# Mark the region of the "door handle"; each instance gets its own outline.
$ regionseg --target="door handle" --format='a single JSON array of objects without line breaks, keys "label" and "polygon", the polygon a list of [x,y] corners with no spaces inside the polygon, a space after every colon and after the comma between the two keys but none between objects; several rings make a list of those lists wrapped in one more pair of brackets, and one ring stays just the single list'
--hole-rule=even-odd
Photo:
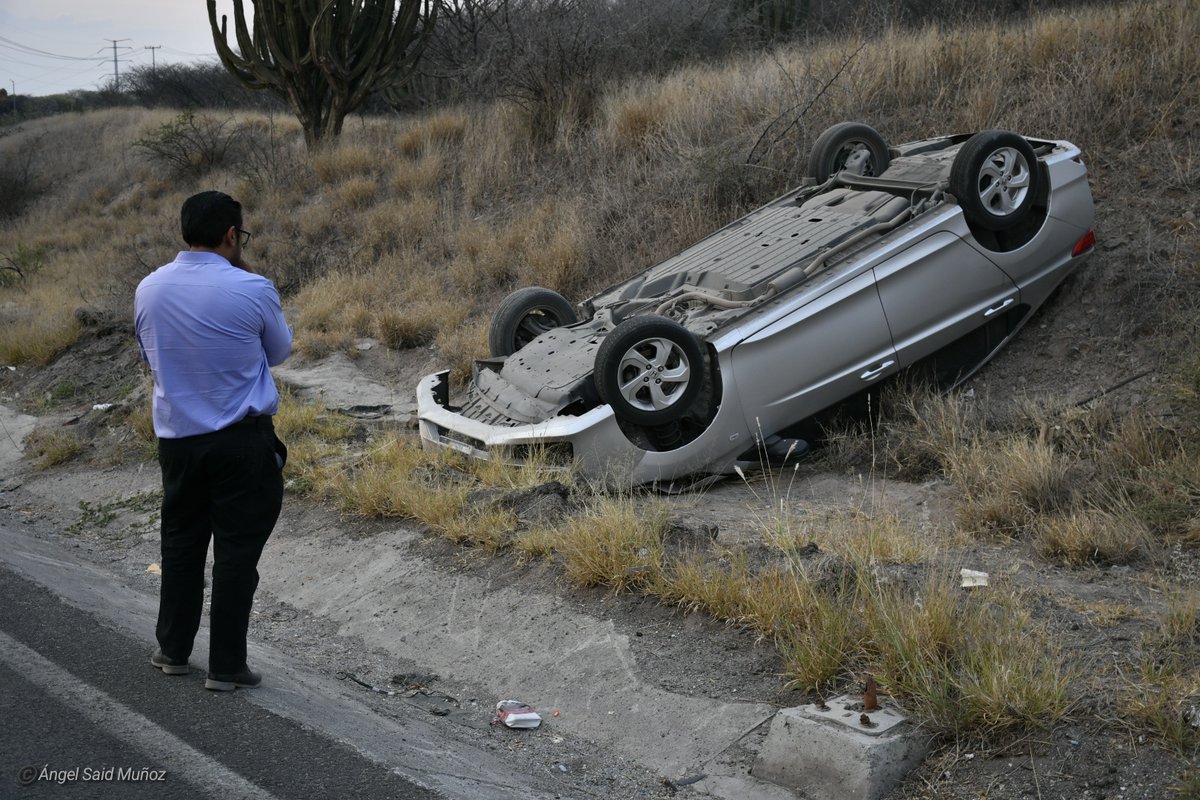
[{"label": "door handle", "polygon": [[993,315],[1006,308],[1015,302],[1015,298],[1009,297],[1000,304],[987,309],[984,313],[984,317],[990,317]]},{"label": "door handle", "polygon": [[861,380],[873,380],[890,367],[897,363],[893,360],[889,360],[884,362],[874,369],[867,371],[860,375]]}]

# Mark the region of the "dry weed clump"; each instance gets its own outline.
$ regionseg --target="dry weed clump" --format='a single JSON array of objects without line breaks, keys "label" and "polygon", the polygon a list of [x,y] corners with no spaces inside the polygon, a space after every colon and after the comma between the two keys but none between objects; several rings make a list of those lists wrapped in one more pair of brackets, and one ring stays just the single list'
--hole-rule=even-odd
[{"label": "dry weed clump", "polygon": [[867,425],[856,423],[833,428],[827,434],[827,446],[823,458],[834,467],[860,469],[864,467],[882,476],[911,481],[923,480],[935,475],[945,475],[956,454],[971,446],[988,440],[989,434],[979,414],[979,406],[957,393],[942,393],[920,382],[902,382],[887,387],[882,393]]},{"label": "dry weed clump", "polygon": [[375,173],[378,167],[379,160],[377,152],[366,144],[340,142],[319,150],[312,158],[311,165],[316,176],[324,183],[330,185],[343,183],[349,179]]},{"label": "dry weed clump", "polygon": [[0,364],[9,365],[36,364],[44,366],[77,341],[81,331],[73,312],[56,305],[45,313],[4,321],[4,330],[0,337]]},{"label": "dry weed clump", "polygon": [[810,692],[826,692],[844,681],[861,662],[866,631],[863,617],[859,609],[841,597],[815,593],[805,615],[796,619],[779,637],[778,644],[784,663],[787,687]]},{"label": "dry weed clump", "polygon": [[958,511],[959,524],[966,530],[1019,537],[1027,533],[1040,515],[1071,507],[1072,497],[1069,462],[1050,445],[1018,435],[994,444],[973,444],[952,455],[948,475],[964,492]]},{"label": "dry weed clump", "polygon": [[299,312],[295,319],[297,333],[295,347],[297,351],[311,355],[322,355],[332,349],[348,348],[355,338],[373,334],[373,309],[380,299],[381,291],[376,280],[364,273],[340,273],[328,276],[305,287],[296,298]]},{"label": "dry weed clump", "polygon": [[1194,756],[1200,746],[1200,735],[1193,721],[1200,715],[1200,667],[1195,658],[1177,654],[1172,656],[1146,655],[1137,671],[1119,693],[1123,719],[1135,729],[1146,731],[1182,756]]},{"label": "dry weed clump", "polygon": [[789,565],[768,567],[760,570],[751,569],[744,554],[734,551],[715,561],[695,552],[683,554],[670,560],[651,592],[665,601],[680,606],[689,611],[702,611],[719,620],[748,627],[762,637],[774,640],[788,632],[799,620],[804,619],[816,599],[813,584],[798,575],[797,570],[802,568]]},{"label": "dry weed clump", "polygon": [[440,533],[460,531],[462,513],[471,487],[467,480],[455,480],[451,477],[458,474],[457,458],[452,454],[439,453],[432,456],[423,452],[411,436],[388,434],[370,442],[368,448],[355,462],[335,471],[322,482],[321,493],[332,497],[344,511],[369,517],[413,519]]},{"label": "dry weed clump", "polygon": [[887,510],[870,511],[853,507],[831,511],[820,515],[793,515],[763,529],[763,541],[789,558],[815,544],[821,551],[867,563],[902,564],[926,564],[937,554],[939,538],[933,533],[901,520],[895,513]]},{"label": "dry weed clump", "polygon": [[419,158],[429,153],[431,149],[441,144],[458,142],[465,136],[469,118],[462,110],[439,110],[432,112],[412,127],[402,132],[396,139],[395,146],[399,153],[410,158]]},{"label": "dry weed clump", "polygon": [[641,509],[631,496],[601,496],[592,499],[580,513],[567,521],[554,548],[562,558],[565,573],[570,580],[580,586],[610,586],[616,591],[635,590],[652,584],[662,568],[664,556],[662,536],[667,522],[668,511],[665,503],[657,502]]},{"label": "dry weed clump", "polygon": [[404,199],[424,194],[431,194],[435,192],[446,168],[445,158],[438,152],[422,155],[418,161],[397,160],[392,170],[390,180],[390,188],[397,198]]},{"label": "dry weed clump", "polygon": [[280,390],[280,404],[274,422],[276,432],[289,448],[289,455],[284,474],[286,489],[299,494],[321,494],[332,473],[350,459],[349,444],[362,436],[359,427],[352,419],[329,412],[317,404],[298,400],[286,386]]},{"label": "dry weed clump", "polygon": [[335,214],[341,211],[360,212],[372,205],[378,192],[378,181],[372,176],[360,176],[350,178],[340,184],[333,193],[329,203]]},{"label": "dry weed clump", "polygon": [[1066,715],[1071,701],[1069,688],[1075,676],[1046,630],[1034,623],[1018,599],[994,589],[965,596],[950,570],[933,571],[913,594],[891,585],[869,585],[861,590],[866,600],[870,652],[867,657],[880,681],[934,728],[953,734],[992,735],[1047,726]]},{"label": "dry weed clump", "polygon": [[24,441],[24,447],[27,454],[35,459],[36,466],[40,469],[46,469],[63,464],[75,458],[83,450],[83,445],[77,436],[68,431],[39,429],[28,435]]},{"label": "dry weed clump", "polygon": [[461,386],[470,378],[475,360],[488,356],[487,325],[482,321],[465,323],[456,328],[450,329],[442,328],[435,337],[435,346],[450,372],[451,381]]},{"label": "dry weed clump", "polygon": [[1149,534],[1136,518],[1118,516],[1111,513],[1092,510],[1074,513],[1064,516],[1053,515],[1036,520],[1033,541],[1034,546],[1039,555],[1053,563],[1070,567],[1088,564],[1108,565],[1129,563],[1137,559],[1149,540]]},{"label": "dry weed clump", "polygon": [[1200,590],[1193,588],[1182,588],[1176,587],[1167,589],[1167,603],[1158,620],[1159,633],[1162,646],[1180,650],[1189,649],[1200,642]]},{"label": "dry weed clump", "polygon": [[1157,618],[1157,628],[1143,637],[1140,655],[1132,672],[1121,676],[1123,683],[1117,697],[1122,719],[1135,730],[1147,732],[1181,755],[1193,757],[1200,751],[1200,617],[1200,595],[1193,586],[1168,586],[1164,587],[1166,602]]}]

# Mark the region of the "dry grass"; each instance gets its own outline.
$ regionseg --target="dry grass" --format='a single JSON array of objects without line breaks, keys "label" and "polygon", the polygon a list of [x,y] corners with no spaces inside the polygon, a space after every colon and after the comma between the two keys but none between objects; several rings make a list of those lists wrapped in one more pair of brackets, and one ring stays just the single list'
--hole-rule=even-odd
[{"label": "dry grass", "polygon": [[866,589],[868,627],[877,678],[920,716],[941,730],[960,734],[988,735],[1049,725],[1066,714],[1070,703],[1069,687],[1074,677],[1048,632],[1035,624],[1017,596],[1006,596],[998,589],[964,596],[952,571],[933,572],[914,595],[886,584]]},{"label": "dry grass", "polygon": [[375,150],[365,144],[342,141],[321,149],[312,156],[312,167],[314,172],[321,181],[327,184],[338,184],[352,178],[358,178],[373,172],[377,169],[378,159]]},{"label": "dry grass", "polygon": [[649,585],[661,571],[664,557],[662,534],[667,521],[667,506],[660,502],[641,509],[631,496],[597,496],[577,515],[567,521],[554,548],[563,559],[565,573],[570,580],[580,586],[608,586],[617,591],[637,589]]},{"label": "dry grass", "polygon": [[952,480],[962,487],[964,495],[958,511],[959,522],[966,530],[1018,537],[1028,533],[1039,515],[1068,507],[1071,499],[1068,462],[1050,446],[1039,441],[1018,436],[999,443],[970,445],[953,454],[948,471]]},{"label": "dry grass", "polygon": [[439,110],[431,113],[422,119],[414,126],[403,132],[396,140],[396,149],[403,155],[414,158],[427,154],[430,149],[441,144],[448,144],[460,141],[466,133],[469,117],[465,112],[460,110]]},{"label": "dry grass", "polygon": [[[1100,173],[1108,159],[1166,147],[1185,186],[1197,168],[1188,150],[1168,146],[1200,108],[1200,60],[1193,45],[1200,28],[1193,4],[1165,0],[1039,14],[1023,25],[893,30],[861,47],[855,39],[820,41],[712,65],[682,68],[659,82],[636,79],[612,87],[599,99],[593,120],[560,128],[546,147],[537,145],[519,111],[505,104],[440,109],[402,119],[355,121],[337,142],[312,154],[304,153],[295,121],[244,114],[237,123],[273,137],[269,180],[246,181],[261,165],[237,162],[215,170],[200,182],[168,181],[143,160],[127,156],[130,143],[173,117],[172,111],[113,111],[35,121],[0,144],[3,152],[38,140],[45,153],[66,154],[45,169],[73,179],[36,210],[0,230],[0,252],[44,242],[65,272],[113,282],[125,292],[147,264],[165,263],[178,247],[175,214],[182,198],[203,187],[235,191],[246,204],[265,271],[293,290],[339,272],[370,272],[376,262],[399,256],[422,266],[405,276],[429,283],[441,295],[466,300],[466,315],[481,321],[502,295],[521,284],[549,285],[574,299],[620,280],[796,182],[808,143],[824,126],[843,119],[873,120],[894,141],[926,136],[931,118],[949,131],[998,126],[1024,130],[1033,119],[1041,129],[1080,142]],[[299,340],[316,351],[350,347],[382,305],[402,306],[402,289],[388,285],[379,304],[331,319],[319,309],[333,302],[314,289],[296,295]],[[415,334],[390,337],[401,346],[451,335],[462,321],[450,315]],[[769,127],[831,80],[828,90],[797,125]],[[11,360],[38,360],[58,345],[39,348],[7,346]],[[138,228],[136,255],[123,245],[109,254],[90,251],[97,243],[128,242],[131,226]],[[895,448],[897,460],[910,460],[917,451]],[[469,238],[487,242],[472,254]],[[30,338],[64,341],[36,331]]]},{"label": "dry grass", "polygon": [[28,435],[23,442],[26,455],[33,458],[38,469],[46,469],[63,464],[75,458],[82,451],[83,446],[78,437],[70,431],[39,429]]},{"label": "dry grass", "polygon": [[1147,731],[1181,755],[1194,755],[1200,745],[1200,737],[1190,721],[1191,716],[1200,712],[1200,665],[1195,664],[1195,659],[1148,657],[1141,663],[1139,672],[1129,680],[1121,693],[1124,719],[1137,729]]},{"label": "dry grass", "polygon": [[716,562],[698,553],[685,554],[671,560],[655,583],[652,592],[662,599],[690,611],[702,611],[720,620],[750,628],[762,637],[777,640],[788,633],[807,613],[817,600],[815,587],[793,566],[785,565],[756,570],[750,568],[743,553],[730,552]]},{"label": "dry grass", "polygon": [[1149,540],[1149,534],[1137,519],[1096,511],[1086,511],[1063,516],[1056,515],[1039,518],[1035,523],[1034,546],[1039,555],[1051,562],[1065,566],[1078,566],[1089,563],[1102,565],[1125,564],[1135,561]]},{"label": "dry grass", "polygon": [[[289,485],[359,516],[412,519],[450,542],[488,552],[511,551],[522,560],[553,560],[573,584],[641,592],[750,630],[779,648],[789,687],[826,692],[867,671],[877,676],[886,690],[934,730],[980,737],[1049,725],[1065,713],[1071,673],[1045,633],[1028,615],[1026,602],[1001,587],[963,593],[950,570],[925,566],[939,551],[918,546],[894,516],[856,512],[805,521],[806,530],[823,541],[821,557],[807,561],[795,551],[810,535],[798,532],[790,541],[778,530],[772,544],[781,555],[774,564],[752,565],[745,551],[737,548],[712,552],[672,550],[664,542],[669,509],[665,502],[622,492],[586,494],[578,511],[556,526],[524,524],[512,510],[494,501],[496,491],[521,491],[555,478],[572,480],[549,452],[530,451],[522,464],[467,461],[450,452],[422,450],[412,437],[384,431],[373,434],[362,451],[345,446],[362,434],[355,424],[284,393],[276,422],[278,433],[290,443]],[[1170,622],[1177,639],[1186,635],[1183,622]],[[915,568],[916,579],[895,579]],[[903,564],[890,578],[885,566]]]},{"label": "dry grass", "polygon": [[934,532],[903,521],[894,513],[885,510],[870,512],[852,507],[830,511],[819,515],[790,516],[764,529],[763,539],[765,543],[788,556],[811,544],[817,545],[820,550],[858,561],[892,564],[911,564],[928,563],[937,553],[940,539]]},{"label": "dry grass", "polygon": [[[503,294],[525,284],[548,285],[575,299],[623,279],[796,183],[810,142],[826,125],[846,119],[870,120],[893,141],[917,140],[937,131],[1003,127],[1073,140],[1085,148],[1100,199],[1130,168],[1164,164],[1175,192],[1190,192],[1198,172],[1190,134],[1200,122],[1200,14],[1192,1],[1143,1],[1037,14],[1026,24],[891,31],[861,47],[857,39],[818,41],[609,88],[592,119],[559,129],[541,147],[518,111],[501,103],[349,124],[340,142],[312,154],[304,152],[293,120],[278,125],[286,164],[261,181],[236,163],[195,182],[168,179],[129,153],[129,144],[175,114],[127,109],[38,120],[0,139],[0,159],[33,142],[45,150],[48,193],[28,214],[0,225],[0,254],[45,248],[46,266],[28,281],[0,289],[0,362],[44,364],[78,336],[72,311],[81,302],[124,310],[145,266],[166,263],[179,247],[177,210],[185,196],[209,187],[231,191],[245,202],[256,263],[284,289],[301,353],[354,352],[355,339],[369,335],[395,348],[433,345],[460,382],[486,348],[485,320]],[[1000,586],[964,594],[943,565],[959,541],[918,528],[880,508],[808,515],[791,498],[794,469],[750,484],[761,495],[752,516],[775,561],[756,564],[739,551],[676,553],[663,545],[663,506],[625,495],[590,497],[583,512],[560,527],[525,527],[509,511],[472,499],[482,488],[521,489],[547,478],[535,455],[521,470],[422,452],[412,438],[392,431],[366,432],[286,396],[277,423],[290,448],[288,486],[358,515],[412,519],[455,543],[559,562],[575,583],[641,591],[754,631],[779,646],[792,686],[824,692],[869,669],[932,729],[974,736],[1051,724],[1065,712],[1073,671],[1012,592]],[[1149,418],[1094,409],[1035,408],[1015,429],[989,428],[969,399],[909,389],[886,400],[881,421],[871,433],[839,439],[844,461],[868,465],[873,476],[923,480],[944,475],[960,494],[958,526],[968,533],[1001,533],[1057,564],[1121,563],[1200,541],[1200,443]],[[1135,680],[1134,716],[1183,747],[1178,697],[1197,694],[1195,665],[1181,657],[1153,662]],[[1195,597],[1164,616],[1161,647],[1176,655],[1195,648]],[[1200,420],[1200,360],[1172,379],[1181,420]],[[1195,222],[1182,215],[1167,223],[1183,254],[1196,238]],[[802,120],[790,117],[828,81],[830,87]],[[807,562],[798,551],[812,541],[829,560]],[[1196,267],[1180,256],[1180,274]]]},{"label": "dry grass", "polygon": [[8,365],[29,364],[45,365],[77,341],[80,333],[79,326],[72,311],[56,308],[50,313],[4,324],[4,332],[0,336],[0,364]]}]

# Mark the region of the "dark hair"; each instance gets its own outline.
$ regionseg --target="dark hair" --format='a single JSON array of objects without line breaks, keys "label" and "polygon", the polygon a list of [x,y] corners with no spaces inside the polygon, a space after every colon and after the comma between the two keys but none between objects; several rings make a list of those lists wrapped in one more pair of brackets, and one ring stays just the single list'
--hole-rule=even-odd
[{"label": "dark hair", "polygon": [[184,202],[181,212],[181,226],[183,239],[188,245],[215,248],[219,246],[225,234],[231,226],[240,228],[242,221],[242,205],[224,193],[216,191],[206,191],[191,196]]}]

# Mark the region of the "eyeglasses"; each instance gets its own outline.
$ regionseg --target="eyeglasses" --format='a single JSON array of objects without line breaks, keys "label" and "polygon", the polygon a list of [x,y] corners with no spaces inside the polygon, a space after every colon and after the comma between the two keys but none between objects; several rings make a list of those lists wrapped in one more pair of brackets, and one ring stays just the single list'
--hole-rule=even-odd
[{"label": "eyeglasses", "polygon": [[250,231],[237,228],[236,229],[240,239],[240,245],[245,248],[249,243],[253,235]]}]

